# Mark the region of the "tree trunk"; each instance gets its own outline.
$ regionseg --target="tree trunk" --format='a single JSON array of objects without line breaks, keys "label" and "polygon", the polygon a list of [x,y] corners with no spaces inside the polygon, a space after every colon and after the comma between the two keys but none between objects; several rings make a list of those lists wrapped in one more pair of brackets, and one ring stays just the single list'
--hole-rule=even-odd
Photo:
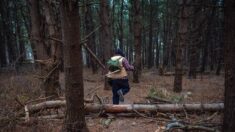
[{"label": "tree trunk", "polygon": [[120,45],[120,49],[123,50],[124,50],[123,39],[123,14],[124,4],[124,0],[121,0],[121,4],[120,15],[120,22],[119,27],[120,31],[119,29],[120,33],[119,37]]},{"label": "tree trunk", "polygon": [[48,59],[48,56],[43,43],[42,41],[41,28],[40,30],[41,22],[41,18],[39,8],[39,1],[37,0],[31,0],[29,1],[31,6],[30,7],[31,25],[32,23],[31,32],[31,38],[30,38],[32,45],[34,45],[36,49],[36,57],[35,59],[45,60]]},{"label": "tree trunk", "polygon": [[140,11],[141,13],[140,6],[140,0],[133,0],[133,11],[134,15],[133,17],[134,21],[133,25],[134,39],[134,65],[135,69],[133,73],[133,82],[135,83],[139,83],[139,77],[141,70],[141,16]]},{"label": "tree trunk", "polygon": [[174,87],[173,91],[176,92],[181,92],[182,90],[182,78],[183,74],[182,70],[183,66],[182,67],[183,52],[183,48],[186,44],[186,35],[188,31],[188,23],[187,19],[188,15],[188,10],[186,5],[189,1],[190,0],[185,0],[181,1],[179,0],[180,7],[179,18],[179,25],[178,36],[178,40],[176,48],[176,63],[175,72]]},{"label": "tree trunk", "polygon": [[[22,27],[24,26],[23,22],[21,18],[22,16],[16,13],[16,34],[19,51],[19,55],[20,57],[18,63],[22,63],[26,58],[26,53],[27,55],[26,51],[24,37],[24,32],[22,32]],[[22,9],[19,7],[23,5],[20,4],[20,2],[15,2],[15,4],[14,5],[16,9],[14,9],[18,12],[20,12]]]},{"label": "tree trunk", "polygon": [[170,24],[169,20],[170,22],[169,17],[170,17],[169,14],[170,14],[169,11],[170,7],[169,6],[169,0],[166,0],[165,11],[166,9],[165,17],[163,19],[163,43],[164,43],[163,46],[163,68],[166,69],[164,68],[168,67],[169,57],[169,46],[170,48],[169,41],[169,36],[170,26],[169,22]]},{"label": "tree trunk", "polygon": [[235,7],[234,9],[235,1],[233,0],[225,0],[225,11],[224,15],[225,25],[224,33],[225,49],[225,97],[224,104],[225,108],[224,110],[224,114],[223,131],[226,132],[233,132],[235,129],[235,102],[235,60],[234,62],[235,54],[235,37],[234,39],[235,33],[235,24],[234,26],[235,20]]},{"label": "tree trunk", "polygon": [[[54,69],[55,69],[45,82],[44,84],[45,90],[45,96],[47,97],[52,96],[57,97],[58,95],[57,89],[58,90],[60,90],[59,79],[59,66],[58,66],[60,62],[60,51],[61,51],[60,47],[60,43],[53,40],[47,38],[55,38],[59,39],[58,35],[59,35],[58,31],[56,31],[56,23],[55,14],[53,14],[53,9],[51,8],[56,7],[52,4],[55,4],[50,0],[43,0],[43,11],[45,19],[46,27],[45,31],[48,33],[48,36],[44,36],[46,37],[44,41],[45,41],[50,48],[50,58],[52,61],[50,62],[52,66],[46,68],[48,73],[49,72],[53,70]],[[59,23],[58,21],[57,23]]]},{"label": "tree trunk", "polygon": [[100,8],[100,22],[102,27],[101,28],[101,39],[102,41],[100,42],[103,49],[103,61],[101,62],[105,63],[106,63],[106,62],[112,55],[112,49],[113,45],[112,44],[112,40],[111,27],[109,15],[109,7],[107,2],[109,1],[104,0],[100,0],[101,7]]},{"label": "tree trunk", "polygon": [[[199,56],[199,48],[198,48],[202,41],[201,41],[202,27],[203,19],[202,15],[203,16],[201,12],[202,12],[202,7],[200,6],[194,6],[196,7],[192,7],[192,19],[189,21],[191,22],[190,29],[190,37],[189,35],[190,41],[188,45],[189,63],[189,73],[188,75],[190,79],[192,79],[190,78],[196,79],[197,75],[197,71]],[[200,5],[202,4],[202,0],[200,0],[196,2],[195,1],[193,2],[192,3]]]},{"label": "tree trunk", "polygon": [[[34,47],[35,45],[36,51],[36,62],[38,62],[41,76],[45,77],[41,82],[41,86],[44,90],[45,92],[45,96],[47,97],[51,96],[50,100],[51,99],[58,96],[57,90],[59,86],[59,81],[58,83],[59,77],[59,72],[57,66],[56,57],[50,58],[50,55],[56,56],[55,53],[55,47],[60,46],[52,41],[48,42],[51,44],[46,44],[46,38],[43,38],[42,32],[48,32],[49,36],[53,34],[53,37],[55,37],[54,32],[51,26],[53,26],[51,22],[52,17],[49,13],[49,6],[44,3],[43,3],[45,7],[44,8],[46,17],[46,23],[51,27],[48,27],[48,31],[43,30],[41,27],[41,18],[39,6],[39,2],[36,0],[30,0],[30,11],[32,28],[31,29],[31,42]],[[48,50],[51,49],[51,51]]]},{"label": "tree trunk", "polygon": [[[7,64],[6,48],[6,44],[5,39],[3,28],[4,29],[3,25],[4,27],[3,22],[3,18],[1,14],[0,19],[0,43],[1,41],[0,46],[0,67],[5,67]],[[2,6],[3,8],[2,1],[0,1],[0,11],[2,14],[2,8],[3,10]]]},{"label": "tree trunk", "polygon": [[200,71],[201,73],[205,72],[205,71],[207,68],[208,60],[208,56],[209,44],[211,40],[211,35],[212,25],[211,27],[212,23],[212,18],[214,17],[215,13],[215,6],[217,5],[213,5],[212,11],[211,11],[210,15],[207,20],[207,27],[206,31],[205,42],[203,46],[203,54],[201,67]]},{"label": "tree trunk", "polygon": [[152,3],[153,4],[152,0],[150,0],[149,7],[150,5],[149,9],[150,7],[149,22],[149,40],[148,51],[147,49],[148,53],[148,69],[152,68],[154,60],[153,57],[153,27],[154,29],[153,24],[153,17],[154,19],[153,12],[153,7]]},{"label": "tree trunk", "polygon": [[[89,4],[90,1],[88,1],[90,0],[86,1],[85,19],[86,35],[87,35],[93,31],[94,30],[94,26],[92,14],[92,9],[90,5]],[[96,44],[95,37],[96,37],[94,33],[89,37],[87,39],[87,43],[88,47],[90,47],[93,52],[96,53]],[[91,60],[91,65],[93,74],[97,73],[98,72],[98,68],[96,64],[94,59],[88,54],[89,56],[89,60]]]},{"label": "tree trunk", "polygon": [[0,4],[0,9],[3,27],[4,36],[6,46],[7,58],[7,62],[11,63],[11,65],[12,67],[18,55],[18,50],[16,38],[14,34],[13,28],[14,30],[15,24],[14,26],[15,21],[13,17],[15,17],[15,16],[11,14],[15,14],[11,11],[15,9],[14,8],[11,4],[11,1],[6,0],[2,0]]},{"label": "tree trunk", "polygon": [[64,48],[64,60],[65,82],[65,86],[66,102],[67,112],[66,110],[65,127],[66,131],[71,132],[80,131],[84,131],[86,127],[85,123],[84,108],[84,99],[83,76],[83,72],[82,53],[80,41],[80,25],[79,10],[78,1],[71,1],[63,0],[61,1],[62,27],[63,40]]},{"label": "tree trunk", "polygon": [[[109,15],[109,10],[108,1],[104,0],[100,0],[100,21],[102,28],[101,26],[100,41],[103,52],[102,53],[102,60],[103,64],[106,64],[107,60],[112,56],[112,50],[113,46],[112,41],[111,27]],[[104,89],[107,90],[111,89],[108,83],[108,80],[106,76],[105,79]],[[104,71],[106,72],[109,70]]]}]

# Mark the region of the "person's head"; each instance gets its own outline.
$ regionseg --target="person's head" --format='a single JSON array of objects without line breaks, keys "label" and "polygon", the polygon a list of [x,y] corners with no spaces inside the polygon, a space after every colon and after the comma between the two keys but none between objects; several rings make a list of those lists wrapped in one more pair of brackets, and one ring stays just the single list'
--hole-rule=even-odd
[{"label": "person's head", "polygon": [[119,56],[125,57],[125,56],[122,50],[118,48],[118,49],[115,50],[115,55],[121,55]]}]

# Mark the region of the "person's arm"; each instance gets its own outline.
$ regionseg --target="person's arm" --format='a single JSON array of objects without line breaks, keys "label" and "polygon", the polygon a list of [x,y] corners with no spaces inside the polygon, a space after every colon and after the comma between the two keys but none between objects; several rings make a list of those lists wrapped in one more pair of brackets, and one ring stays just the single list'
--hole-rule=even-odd
[{"label": "person's arm", "polygon": [[133,71],[134,70],[134,66],[130,65],[127,59],[125,58],[124,57],[122,62],[123,66],[126,70]]}]

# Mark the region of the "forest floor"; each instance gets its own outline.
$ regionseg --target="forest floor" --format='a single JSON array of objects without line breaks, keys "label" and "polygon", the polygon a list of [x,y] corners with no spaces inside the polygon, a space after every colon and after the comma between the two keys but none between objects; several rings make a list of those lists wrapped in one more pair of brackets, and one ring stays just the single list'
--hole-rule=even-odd
[{"label": "forest floor", "polygon": [[[156,95],[180,103],[205,103],[222,102],[224,94],[224,75],[216,76],[213,74],[198,76],[198,79],[188,79],[185,75],[183,78],[183,91],[180,93],[176,93],[172,92],[174,79],[174,76],[159,76],[156,71],[153,70],[149,71],[143,71],[139,84],[132,83],[132,78],[129,79],[131,90],[125,97],[125,102],[122,104],[144,103],[148,103],[147,96]],[[39,80],[35,78],[33,74],[16,74],[0,73],[0,116],[9,116],[14,114],[13,110],[18,105],[15,100],[17,96],[21,101],[39,98],[43,95],[42,89],[40,89]],[[158,120],[158,117],[153,115],[150,119],[143,116],[132,116],[126,117],[119,115],[112,115],[112,120],[108,126],[106,126],[101,122],[107,121],[109,117],[99,117],[90,115],[86,115],[86,120],[87,126],[90,132],[159,132],[163,131],[162,128],[171,120]],[[95,93],[105,100],[105,103],[112,103],[112,91],[103,89],[104,80],[101,74],[97,74],[93,75],[89,70],[85,69],[84,72],[84,80],[85,98],[88,98]],[[10,123],[8,127],[11,127],[10,131],[31,131],[56,132],[61,130],[63,122],[62,120],[57,121],[39,121],[35,122],[30,125],[21,125],[19,124],[12,128]],[[182,114],[170,113],[177,118],[191,123],[206,119],[214,114],[213,119],[210,119],[210,124],[216,124],[221,125],[223,114],[221,113],[217,113],[201,112],[187,114],[183,112],[184,118]],[[61,81],[63,84],[63,78]]]}]

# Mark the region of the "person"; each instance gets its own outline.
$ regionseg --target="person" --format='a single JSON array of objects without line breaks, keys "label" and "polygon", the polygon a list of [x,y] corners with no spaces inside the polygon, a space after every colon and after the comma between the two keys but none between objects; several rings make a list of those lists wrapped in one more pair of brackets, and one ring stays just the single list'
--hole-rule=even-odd
[{"label": "person", "polygon": [[113,98],[112,96],[113,104],[119,104],[119,100],[120,102],[124,102],[124,95],[128,93],[130,89],[130,87],[129,85],[127,71],[133,71],[134,69],[135,68],[131,65],[129,63],[122,51],[121,49],[117,49],[115,52],[115,54],[112,58],[111,56],[111,60],[118,60],[120,64],[120,71],[116,72],[109,71],[107,75],[107,76],[109,79],[109,84],[110,84],[112,88]]}]

